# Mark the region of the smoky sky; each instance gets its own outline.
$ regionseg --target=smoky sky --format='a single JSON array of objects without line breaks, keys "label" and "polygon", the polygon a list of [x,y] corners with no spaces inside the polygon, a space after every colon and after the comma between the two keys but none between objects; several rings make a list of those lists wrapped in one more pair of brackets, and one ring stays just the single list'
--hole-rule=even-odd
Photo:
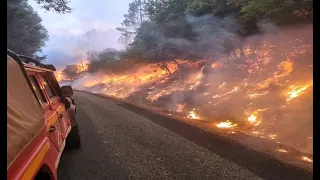
[{"label": "smoky sky", "polygon": [[86,53],[90,50],[101,50],[107,48],[123,49],[123,47],[117,42],[119,37],[119,32],[114,29],[102,31],[102,30],[93,29],[88,31],[83,34],[77,35],[64,35],[66,36],[51,35],[51,41],[47,42],[47,46],[43,50],[43,54],[47,55],[46,63],[51,63],[55,65],[58,69],[62,68],[66,65],[75,63],[82,59],[82,60],[86,58]]},{"label": "smoky sky", "polygon": [[124,47],[117,42],[120,34],[115,27],[119,27],[124,18],[123,15],[127,12],[129,4],[132,0],[119,0],[115,1],[97,0],[93,2],[85,0],[71,0],[69,5],[72,9],[71,14],[58,14],[54,12],[47,12],[38,5],[36,4],[36,0],[29,0],[28,2],[38,13],[42,20],[42,24],[48,31],[49,35],[49,39],[46,43],[46,45],[39,54],[43,54],[47,55],[46,63],[54,64],[58,69],[62,68],[66,65],[76,63],[79,57],[84,57],[86,52],[89,50],[100,50],[106,48],[122,49]]},{"label": "smoky sky", "polygon": [[[59,14],[52,12],[47,12],[38,5],[35,0],[29,0],[29,3],[39,15],[42,19],[42,23],[48,31],[49,35],[49,39],[39,55],[47,55],[46,63],[54,64],[59,69],[69,64],[73,64],[86,57],[86,52],[90,50],[101,50],[107,48],[123,49],[124,47],[117,42],[121,34],[115,28],[120,26],[124,18],[123,15],[127,12],[129,3],[133,0],[119,0],[115,1],[95,0],[94,3],[86,0],[71,0],[69,5],[72,9],[71,14]],[[193,26],[193,30],[200,34],[198,41],[199,41],[198,47],[211,47],[204,52],[208,56],[213,56],[212,52],[223,50],[222,43],[218,41],[224,41],[227,37],[232,39],[233,43],[236,43],[237,37],[234,32],[242,28],[231,19],[217,19],[211,16],[205,16],[198,18],[186,16],[186,20]],[[166,39],[162,39],[178,47],[199,53],[194,47],[194,44],[184,39],[178,39],[174,38]],[[260,26],[263,28],[275,30],[269,24]]]}]

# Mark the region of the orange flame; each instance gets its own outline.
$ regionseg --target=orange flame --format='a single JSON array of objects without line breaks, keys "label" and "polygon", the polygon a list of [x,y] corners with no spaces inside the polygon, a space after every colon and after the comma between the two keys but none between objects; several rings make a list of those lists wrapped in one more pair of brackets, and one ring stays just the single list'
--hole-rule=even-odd
[{"label": "orange flame", "polygon": [[263,109],[258,109],[254,111],[248,110],[245,111],[245,114],[249,115],[248,116],[247,120],[252,124],[255,124],[253,125],[258,126],[260,123],[260,121],[257,121],[257,117],[260,112],[263,112],[267,110],[269,108],[265,108]]},{"label": "orange flame", "polygon": [[288,102],[299,96],[306,90],[311,86],[313,86],[313,81],[310,81],[308,84],[299,86],[293,86],[293,85],[291,86],[289,91],[286,94],[287,98],[286,101]]},{"label": "orange flame", "polygon": [[193,110],[189,112],[189,115],[187,115],[188,118],[193,119],[199,119],[198,114],[197,116],[196,112],[194,108]]},{"label": "orange flame", "polygon": [[283,153],[287,153],[288,151],[284,149],[278,149],[276,150]]},{"label": "orange flame", "polygon": [[218,123],[215,125],[219,128],[231,128],[237,126],[237,124],[230,122],[232,121],[226,120],[228,121]]},{"label": "orange flame", "polygon": [[81,61],[81,62],[76,64],[77,72],[78,73],[80,73],[88,70],[88,66],[89,62],[85,61],[86,62]]},{"label": "orange flame", "polygon": [[302,156],[301,159],[308,162],[313,163],[313,160],[310,158],[306,156]]},{"label": "orange flame", "polygon": [[64,79],[63,74],[63,72],[61,71],[56,71],[55,74],[56,78],[58,82]]}]

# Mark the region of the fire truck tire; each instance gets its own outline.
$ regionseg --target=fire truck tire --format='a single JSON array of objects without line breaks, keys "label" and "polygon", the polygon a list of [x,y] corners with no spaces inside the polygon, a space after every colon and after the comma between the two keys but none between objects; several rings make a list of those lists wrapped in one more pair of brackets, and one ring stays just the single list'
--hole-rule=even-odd
[{"label": "fire truck tire", "polygon": [[67,146],[71,148],[72,149],[77,149],[81,147],[80,133],[79,130],[78,125],[75,125],[71,130],[67,139]]}]

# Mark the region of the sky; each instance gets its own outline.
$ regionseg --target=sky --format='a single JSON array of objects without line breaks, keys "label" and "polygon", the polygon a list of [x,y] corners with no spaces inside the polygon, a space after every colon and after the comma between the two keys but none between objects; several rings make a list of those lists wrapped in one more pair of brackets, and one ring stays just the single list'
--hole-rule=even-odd
[{"label": "sky", "polygon": [[89,50],[101,50],[107,48],[123,49],[123,46],[117,42],[120,34],[115,27],[119,27],[124,18],[123,15],[127,12],[129,3],[133,0],[94,0],[90,1],[86,0],[70,0],[69,7],[72,7],[72,12],[68,14],[58,14],[52,11],[47,12],[38,5],[35,0],[29,0],[29,3],[39,15],[42,19],[43,26],[48,30],[49,38],[41,54],[47,55],[47,59],[44,63],[53,64],[59,69],[63,68],[66,64],[73,64],[85,59],[85,53]]}]

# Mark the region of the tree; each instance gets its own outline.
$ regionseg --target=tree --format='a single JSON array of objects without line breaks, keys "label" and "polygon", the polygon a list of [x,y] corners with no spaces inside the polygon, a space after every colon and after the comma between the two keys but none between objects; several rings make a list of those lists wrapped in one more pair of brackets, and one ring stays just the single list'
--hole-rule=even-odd
[{"label": "tree", "polygon": [[[60,14],[70,13],[71,12],[71,8],[68,5],[70,1],[66,0],[33,0],[38,4],[44,9],[47,11],[53,11]],[[7,3],[10,4],[27,3],[27,0],[8,0]]]},{"label": "tree", "polygon": [[[8,0],[7,5],[7,48],[11,49],[16,52],[25,55],[32,56],[40,61],[44,60],[47,56],[40,56],[36,55],[36,52],[41,52],[41,48],[45,45],[45,43],[48,39],[48,33],[44,26],[40,25],[42,20],[29,4],[27,0]],[[62,14],[71,12],[71,8],[68,5],[69,1],[65,0],[34,0],[43,8],[48,11],[54,11]]]},{"label": "tree", "polygon": [[167,8],[168,3],[167,0],[146,0],[145,3],[145,10],[146,15],[150,20],[155,21],[155,20],[163,10]]},{"label": "tree", "polygon": [[36,12],[34,12],[31,6],[27,4],[26,0],[18,0],[14,1],[9,1],[7,5],[7,47],[12,50],[20,54],[31,56],[34,56],[36,52],[41,51],[41,47],[45,46],[45,41],[48,40],[48,36],[47,31],[41,24],[42,19],[38,16]]},{"label": "tree", "polygon": [[102,51],[98,54],[98,59],[101,61],[105,60],[106,61],[110,61],[119,60],[119,54],[120,52],[115,49],[111,48],[108,48]]},{"label": "tree", "polygon": [[241,18],[246,20],[251,19],[259,19],[263,20],[266,19],[278,24],[296,23],[300,20],[304,20],[306,18],[312,17],[313,9],[313,1],[311,0],[266,0],[241,0]]},{"label": "tree", "polygon": [[121,24],[121,27],[118,27],[117,30],[120,31],[121,35],[118,41],[126,46],[132,41],[136,31],[138,27],[142,25],[142,24],[145,19],[145,1],[143,0],[135,0],[129,4],[129,8],[128,13],[124,15],[125,18]]},{"label": "tree", "polygon": [[87,55],[87,59],[90,61],[95,61],[99,60],[98,57],[99,53],[100,52],[91,50],[86,53]]},{"label": "tree", "polygon": [[88,70],[92,73],[97,72],[100,70],[104,69],[104,70],[108,68],[108,65],[110,65],[110,62],[118,61],[121,53],[120,52],[116,50],[111,48],[107,48],[107,49],[100,51],[88,51],[87,54],[87,59],[90,60]]},{"label": "tree", "polygon": [[52,11],[63,14],[72,12],[71,11],[71,9],[68,5],[69,1],[65,0],[34,0],[38,3],[37,4],[41,5],[41,7],[48,11]]},{"label": "tree", "polygon": [[130,42],[132,42],[134,34],[135,34],[135,32],[131,32],[128,28],[120,27],[115,28],[119,31],[120,31],[121,36],[119,37],[118,42],[123,45],[128,46]]}]

